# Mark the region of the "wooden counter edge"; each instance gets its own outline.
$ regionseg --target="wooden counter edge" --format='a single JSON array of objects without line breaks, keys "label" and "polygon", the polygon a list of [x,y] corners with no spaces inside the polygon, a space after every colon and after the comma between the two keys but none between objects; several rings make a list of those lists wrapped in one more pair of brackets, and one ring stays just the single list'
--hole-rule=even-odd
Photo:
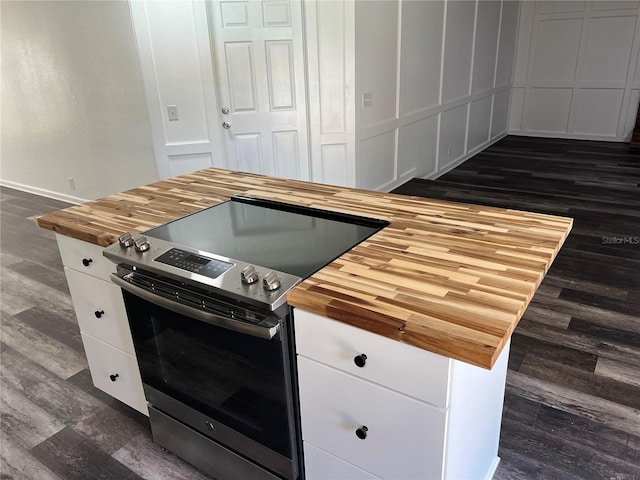
[{"label": "wooden counter edge", "polygon": [[407,335],[406,330],[397,326],[387,324],[380,329],[380,323],[376,324],[377,329],[365,326],[371,316],[376,316],[377,312],[369,312],[368,318],[363,317],[359,319],[343,315],[348,310],[322,302],[309,301],[309,296],[304,288],[305,280],[288,292],[287,301],[291,306],[336,320],[403,343],[489,370],[492,369],[516,328],[552,264],[569,235],[573,225],[573,219],[563,216],[569,221],[567,227],[553,254],[536,283],[522,308],[501,337],[496,337],[497,341],[495,345],[484,345],[477,342],[471,342],[449,337],[446,339],[447,347],[423,335]]},{"label": "wooden counter edge", "polygon": [[[571,230],[573,223],[572,218],[531,212],[538,218],[548,218],[565,228],[564,233],[536,284],[532,286],[532,292],[522,308],[501,337],[497,337],[497,345],[486,345],[458,340],[449,341],[449,346],[456,346],[454,353],[450,348],[444,348],[424,338],[392,331],[379,332],[374,328],[365,328],[366,330],[381,334],[389,338],[487,369],[492,368],[515,328]],[[271,177],[212,168],[170,179],[164,180],[82,204],[98,206],[101,202],[114,200],[123,195],[141,196],[140,189],[150,189],[175,188],[174,183],[187,182],[182,188],[188,188],[190,182],[200,174],[208,177],[220,174],[227,177],[242,178],[246,177],[252,180],[284,182],[292,189],[300,185],[308,187],[319,187],[330,201],[333,194],[342,192],[346,195],[383,195],[389,200],[396,197],[411,201],[430,202],[428,198],[417,197],[331,186],[302,181],[275,179]],[[61,210],[41,215],[35,218],[35,222],[38,226],[63,235],[106,247],[117,241],[118,234],[105,232],[99,225],[93,224],[89,213],[80,209],[78,205]],[[313,307],[308,305],[295,296],[305,297],[298,286],[288,294],[290,304],[330,318],[357,326],[358,324],[338,313],[333,308],[329,309],[320,302],[313,302]],[[217,189],[212,187],[209,199],[188,206],[192,212],[220,203],[222,197],[230,198]],[[262,191],[259,185],[252,184],[236,190],[238,194],[257,193],[260,197],[268,198],[273,195],[267,190]],[[520,212],[519,210],[481,206],[491,211],[500,212]],[[443,201],[442,202],[455,204],[463,209],[467,204],[478,208],[478,205],[455,202]],[[343,207],[328,204],[324,209],[342,211]],[[306,204],[299,198],[294,196],[291,203]],[[66,219],[59,218],[63,210],[67,215]],[[145,229],[130,230],[136,234]],[[72,211],[76,206],[79,211]]]}]

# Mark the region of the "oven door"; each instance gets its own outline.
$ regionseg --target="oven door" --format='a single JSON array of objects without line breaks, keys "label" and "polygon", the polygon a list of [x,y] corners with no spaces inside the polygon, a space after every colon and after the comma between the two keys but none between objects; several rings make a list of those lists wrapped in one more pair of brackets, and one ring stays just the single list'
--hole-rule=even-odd
[{"label": "oven door", "polygon": [[[154,302],[152,292],[142,292],[136,287],[122,285],[126,308],[146,396],[151,406],[174,418],[240,454],[287,478],[295,478],[297,469],[291,465],[296,451],[295,444],[290,362],[286,323],[289,317],[279,319],[276,334],[271,338],[247,333],[240,329],[230,329],[186,315],[182,305],[170,305],[171,300],[157,296]],[[239,312],[242,308],[234,305],[234,311]]]}]

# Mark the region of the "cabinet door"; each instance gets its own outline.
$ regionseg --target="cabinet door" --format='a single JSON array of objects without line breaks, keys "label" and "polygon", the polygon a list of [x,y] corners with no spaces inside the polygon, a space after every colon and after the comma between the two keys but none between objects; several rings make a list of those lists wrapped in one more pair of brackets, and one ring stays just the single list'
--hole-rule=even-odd
[{"label": "cabinet door", "polygon": [[[439,407],[447,408],[448,403],[448,389],[451,360],[447,358],[422,349],[401,343],[343,323],[295,308],[294,315],[297,353],[306,357],[427,402]],[[356,359],[364,354],[366,358]]]},{"label": "cabinet door", "polygon": [[65,272],[77,317],[81,331],[130,354],[135,355],[131,334],[120,288],[113,284],[65,267]]},{"label": "cabinet door", "polygon": [[110,273],[115,272],[115,264],[102,255],[103,247],[76,239],[58,234],[57,233],[56,238],[60,252],[62,261],[65,266],[109,282]]},{"label": "cabinet door", "polygon": [[138,365],[135,357],[112,347],[82,332],[82,338],[94,385],[108,394],[148,416],[147,404],[145,399]]},{"label": "cabinet door", "polygon": [[379,480],[379,478],[357,467],[306,442],[305,441],[304,446],[305,476],[307,480]]},{"label": "cabinet door", "polygon": [[305,358],[298,357],[298,368],[303,440],[312,444],[364,470],[382,478],[392,480],[438,479],[442,477],[446,419],[446,411],[434,407]]}]

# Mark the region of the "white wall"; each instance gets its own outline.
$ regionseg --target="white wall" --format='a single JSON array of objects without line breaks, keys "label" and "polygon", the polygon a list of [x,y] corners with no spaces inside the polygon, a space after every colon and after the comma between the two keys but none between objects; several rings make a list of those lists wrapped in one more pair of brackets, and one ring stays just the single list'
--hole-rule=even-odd
[{"label": "white wall", "polygon": [[[43,2],[2,2],[1,31],[2,38],[1,147],[2,155],[0,175],[3,184],[54,197],[74,201],[96,198],[157,180],[139,65],[127,3],[106,1],[88,2]],[[69,184],[69,177],[74,178],[75,190]]]},{"label": "white wall", "polygon": [[632,132],[640,94],[640,65],[638,61],[640,46],[640,1],[569,1],[557,2],[539,1],[522,3],[510,121],[510,133],[534,136],[545,136],[618,141],[629,141]]},{"label": "white wall", "polygon": [[[379,190],[389,190],[413,177],[435,178],[491,144],[506,134],[518,15],[518,2],[496,0],[464,1],[389,1],[356,1],[356,183],[358,187]],[[364,105],[365,96],[371,96],[371,106]]]}]

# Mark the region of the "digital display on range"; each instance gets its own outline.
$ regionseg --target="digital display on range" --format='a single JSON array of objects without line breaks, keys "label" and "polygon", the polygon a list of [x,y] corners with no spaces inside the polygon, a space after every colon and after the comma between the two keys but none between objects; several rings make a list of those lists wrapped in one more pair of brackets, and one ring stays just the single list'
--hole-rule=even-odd
[{"label": "digital display on range", "polygon": [[218,277],[232,267],[233,264],[219,260],[205,257],[199,255],[195,255],[180,249],[172,248],[155,259],[155,261],[169,265],[187,271],[195,273],[214,279]]},{"label": "digital display on range", "polygon": [[201,265],[205,265],[209,263],[211,261],[210,259],[194,255],[190,255],[184,259],[185,261],[190,262],[196,263]]}]

